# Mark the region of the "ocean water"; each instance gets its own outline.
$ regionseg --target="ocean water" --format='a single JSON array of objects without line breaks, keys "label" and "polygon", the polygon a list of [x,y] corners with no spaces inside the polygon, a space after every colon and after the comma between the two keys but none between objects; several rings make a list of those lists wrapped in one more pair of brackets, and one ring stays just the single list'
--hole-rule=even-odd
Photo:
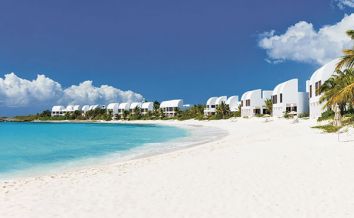
[{"label": "ocean water", "polygon": [[162,144],[171,140],[185,137],[189,134],[187,130],[170,126],[152,125],[125,124],[87,123],[22,123],[0,122],[0,174],[31,169],[60,163],[64,164],[68,162],[84,160],[90,158],[100,157],[111,154],[126,154],[145,145]]}]

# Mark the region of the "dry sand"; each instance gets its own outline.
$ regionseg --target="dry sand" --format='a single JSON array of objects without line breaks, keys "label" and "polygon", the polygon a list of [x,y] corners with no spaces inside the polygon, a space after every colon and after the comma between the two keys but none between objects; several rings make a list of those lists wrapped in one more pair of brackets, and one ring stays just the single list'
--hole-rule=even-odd
[{"label": "dry sand", "polygon": [[216,141],[172,152],[119,163],[93,167],[50,175],[0,181],[0,217],[38,218],[45,217],[130,217],[194,217],[258,217],[263,218],[272,217],[316,217],[325,218],[354,217],[354,141],[338,142],[336,134],[324,134],[317,130],[310,128],[311,122],[302,120],[294,125],[291,120],[277,120],[270,122],[255,118],[220,121],[185,121],[181,122],[173,121],[159,122],[174,125],[200,125],[220,128],[228,132],[228,135]]}]

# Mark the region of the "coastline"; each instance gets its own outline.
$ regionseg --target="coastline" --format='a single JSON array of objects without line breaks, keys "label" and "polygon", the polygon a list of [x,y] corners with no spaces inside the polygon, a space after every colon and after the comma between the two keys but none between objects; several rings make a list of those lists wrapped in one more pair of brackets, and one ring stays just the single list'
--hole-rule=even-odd
[{"label": "coastline", "polygon": [[74,217],[78,215],[86,217],[183,217],[187,216],[204,217],[283,217],[352,217],[354,213],[353,205],[354,198],[351,194],[354,187],[353,163],[354,147],[349,143],[337,142],[337,134],[323,134],[318,130],[310,128],[312,122],[305,120],[293,124],[291,120],[278,119],[268,122],[260,118],[213,121],[158,121],[170,125],[201,125],[207,127],[220,128],[229,133],[221,139],[174,151],[135,159],[120,163],[89,167],[79,170],[43,176],[5,181],[0,181],[0,217],[53,217],[65,214],[65,217]]},{"label": "coastline", "polygon": [[[204,143],[219,140],[219,138],[225,137],[228,133],[219,128],[207,127],[204,125],[195,125],[173,120],[164,121],[158,120],[120,121],[104,121],[100,120],[96,121],[73,121],[69,120],[51,121],[43,121],[37,120],[32,123],[69,123],[92,124],[107,124],[148,125],[171,126],[182,129],[188,132],[187,136],[150,144],[143,144],[135,148],[133,148],[123,152],[119,151],[108,154],[97,156],[82,158],[74,160],[47,164],[34,167],[27,169],[19,170],[14,172],[4,173],[0,176],[0,185],[2,181],[14,181],[24,179],[29,179],[37,177],[42,177],[75,172],[89,168],[98,168],[111,165],[122,164],[133,160],[140,159],[177,151],[204,144]],[[204,131],[209,131],[207,132],[213,135],[205,135]]]}]

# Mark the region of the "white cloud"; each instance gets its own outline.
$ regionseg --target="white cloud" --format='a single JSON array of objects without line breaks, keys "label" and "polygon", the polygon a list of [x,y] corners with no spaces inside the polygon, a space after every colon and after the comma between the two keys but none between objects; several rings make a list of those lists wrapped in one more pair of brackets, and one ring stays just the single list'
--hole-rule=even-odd
[{"label": "white cloud", "polygon": [[62,87],[59,83],[43,75],[38,75],[35,80],[29,80],[18,77],[15,73],[5,74],[4,78],[0,78],[0,107],[27,107],[31,105],[40,106],[49,106],[56,103],[67,104],[75,103],[76,104],[93,104],[97,103],[102,104],[106,104],[111,102],[134,101],[142,101],[143,96],[132,91],[123,91],[114,87],[106,85],[103,85],[99,87],[95,87],[91,81],[84,81],[78,85],[74,85],[64,89]]},{"label": "white cloud", "polygon": [[0,78],[0,105],[11,107],[21,107],[26,106],[31,103],[48,102],[52,102],[61,97],[62,89],[60,84],[47,77],[43,75],[38,75],[36,79],[32,81],[20,78],[13,73],[5,74],[4,78]]},{"label": "white cloud", "polygon": [[122,102],[133,101],[140,101],[143,99],[142,95],[135,93],[132,91],[123,91],[119,89],[107,85],[103,85],[99,87],[92,86],[92,81],[85,81],[78,85],[74,85],[64,90],[64,96],[60,101],[72,104],[90,104],[99,103],[104,104],[110,102],[114,102],[118,101]]},{"label": "white cloud", "polygon": [[335,0],[334,2],[336,3],[339,8],[343,10],[344,9],[347,7],[352,8],[354,8],[354,0]]},{"label": "white cloud", "polygon": [[341,21],[333,25],[328,25],[321,27],[317,32],[314,28],[312,24],[304,21],[301,21],[292,26],[290,26],[284,34],[276,35],[274,30],[264,33],[260,35],[259,46],[267,51],[268,59],[271,63],[287,60],[310,63],[323,64],[333,59],[342,55],[341,51],[345,48],[348,48],[352,46],[352,42],[345,32],[350,29],[354,29],[354,13],[350,15],[345,15]]}]

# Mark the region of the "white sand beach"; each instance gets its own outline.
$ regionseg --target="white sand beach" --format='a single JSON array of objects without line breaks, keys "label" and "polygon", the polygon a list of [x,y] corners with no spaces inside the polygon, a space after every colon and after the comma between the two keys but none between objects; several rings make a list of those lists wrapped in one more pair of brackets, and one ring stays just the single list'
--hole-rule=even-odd
[{"label": "white sand beach", "polygon": [[225,130],[229,133],[218,140],[171,152],[128,161],[127,162],[96,166],[83,169],[49,175],[0,181],[0,217],[36,218],[47,217],[155,217],[258,217],[262,218],[271,217],[291,218],[308,217],[354,217],[354,142],[337,142],[337,134],[324,134],[317,130],[309,127],[314,124],[307,120],[301,120],[293,125],[292,120],[281,119],[268,122],[261,118],[214,121],[155,121],[159,123],[182,126],[187,125],[201,125]]}]

